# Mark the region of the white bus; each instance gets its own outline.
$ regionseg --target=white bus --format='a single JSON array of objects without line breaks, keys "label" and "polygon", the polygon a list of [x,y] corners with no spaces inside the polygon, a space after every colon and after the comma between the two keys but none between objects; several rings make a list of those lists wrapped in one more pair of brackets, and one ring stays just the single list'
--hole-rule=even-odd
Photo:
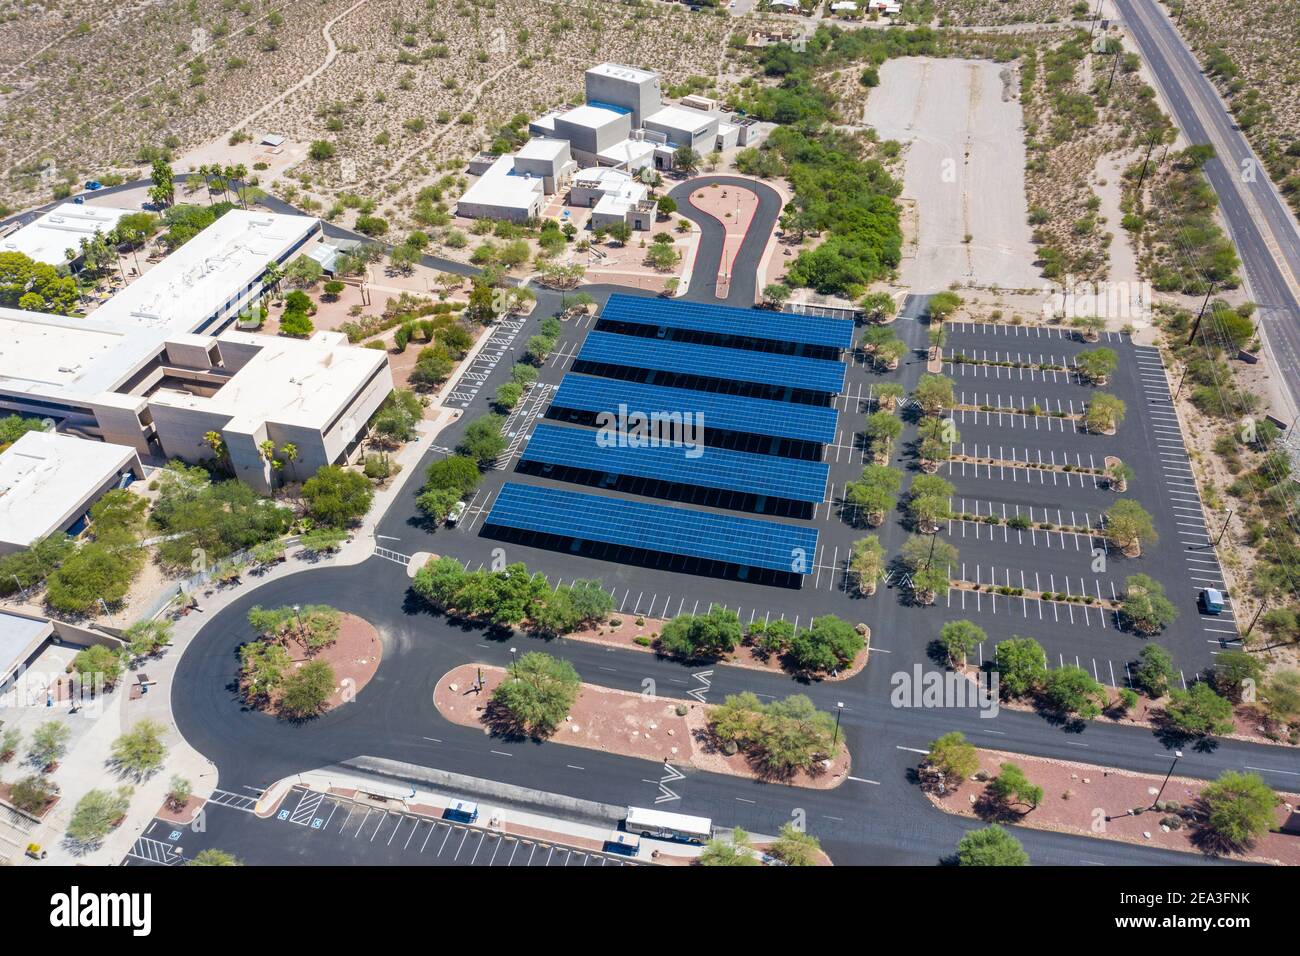
[{"label": "white bus", "polygon": [[656,837],[697,844],[701,844],[711,839],[713,834],[711,819],[644,808],[628,807],[625,823],[625,831],[645,837]]}]

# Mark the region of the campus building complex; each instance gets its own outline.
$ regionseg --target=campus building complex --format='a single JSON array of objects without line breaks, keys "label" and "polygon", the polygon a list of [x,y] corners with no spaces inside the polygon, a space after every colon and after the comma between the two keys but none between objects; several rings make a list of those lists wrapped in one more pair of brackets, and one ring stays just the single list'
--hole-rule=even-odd
[{"label": "campus building complex", "polygon": [[307,342],[228,331],[238,316],[263,295],[268,264],[282,265],[318,243],[320,222],[310,217],[232,210],[86,317],[68,317],[0,308],[0,410],[48,419],[61,433],[123,446],[145,461],[176,457],[193,461],[212,453],[202,436],[214,430],[224,438],[237,476],[262,492],[271,490],[269,462],[248,450],[262,442],[291,443],[300,454],[296,467],[303,477],[353,449],[374,410],[393,387],[384,353],[347,347],[335,333],[319,333]]},{"label": "campus building complex", "polygon": [[[480,177],[459,199],[456,214],[471,218],[489,218],[523,222],[539,218],[546,196],[562,193],[571,185],[584,196],[570,203],[576,205],[604,206],[592,218],[593,227],[607,227],[620,219],[635,229],[650,229],[654,220],[640,208],[649,192],[642,187],[640,196],[627,182],[643,169],[673,169],[677,148],[688,147],[700,154],[749,144],[753,121],[727,122],[714,103],[702,97],[684,97],[681,107],[663,103],[659,74],[607,62],[586,71],[584,104],[553,110],[529,122],[531,140],[514,154],[476,156],[469,171]],[[605,189],[594,199],[583,186],[599,180],[593,170],[607,167],[625,174],[617,190]]]}]

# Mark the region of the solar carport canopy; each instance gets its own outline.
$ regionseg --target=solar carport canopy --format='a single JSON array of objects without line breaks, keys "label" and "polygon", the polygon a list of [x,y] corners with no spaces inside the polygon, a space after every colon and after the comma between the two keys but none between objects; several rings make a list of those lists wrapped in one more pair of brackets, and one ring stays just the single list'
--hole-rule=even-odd
[{"label": "solar carport canopy", "polygon": [[686,301],[613,294],[601,313],[601,319],[634,324],[696,331],[719,335],[847,349],[853,346],[854,323],[850,320],[724,306]]},{"label": "solar carport canopy", "polygon": [[590,333],[577,357],[579,361],[726,380],[730,380],[834,394],[842,390],[846,368],[842,362],[653,339],[595,331]]},{"label": "solar carport canopy", "polygon": [[814,559],[818,538],[817,530],[769,521],[678,508],[507,482],[497,497],[485,524],[600,543],[787,573],[807,573]]},{"label": "solar carport canopy", "polygon": [[601,443],[616,436],[591,429],[542,424],[538,426],[524,451],[523,460],[692,486],[814,503],[823,500],[830,468],[825,462],[796,460],[695,445],[689,448],[685,444],[631,447],[633,436],[622,435],[618,443],[603,447]]},{"label": "solar carport canopy", "polygon": [[833,443],[836,435],[837,413],[836,408],[815,406],[599,378],[571,374],[564,377],[552,402],[552,406],[598,414],[606,412],[618,416],[621,405],[629,412],[695,415],[702,419],[704,428],[825,444]]}]

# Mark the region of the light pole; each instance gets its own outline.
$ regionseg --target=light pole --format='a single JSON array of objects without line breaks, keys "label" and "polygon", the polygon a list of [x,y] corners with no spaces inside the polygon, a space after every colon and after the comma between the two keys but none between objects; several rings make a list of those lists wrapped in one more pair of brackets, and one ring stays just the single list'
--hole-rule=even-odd
[{"label": "light pole", "polygon": [[1148,809],[1155,810],[1165,787],[1169,780],[1178,761],[1183,755],[1181,750],[1174,750],[1174,758],[1161,786],[1154,798],[1152,804]]},{"label": "light pole", "polygon": [[1227,529],[1234,511],[1233,509],[1230,509],[1225,519],[1222,527],[1214,543],[1214,547],[1217,547],[1221,541]]},{"label": "light pole", "polygon": [[303,633],[303,628],[300,610],[301,610],[300,605],[294,603],[293,608],[297,624],[299,637],[301,637]]},{"label": "light pole", "polygon": [[838,743],[838,734],[841,716],[844,706],[843,702],[836,702],[836,722],[833,737],[833,749]]}]

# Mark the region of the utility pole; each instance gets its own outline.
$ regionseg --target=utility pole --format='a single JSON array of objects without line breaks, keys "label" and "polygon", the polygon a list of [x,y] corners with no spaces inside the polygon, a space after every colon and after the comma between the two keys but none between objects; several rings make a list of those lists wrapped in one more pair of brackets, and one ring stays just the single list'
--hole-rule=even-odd
[{"label": "utility pole", "polygon": [[1174,394],[1174,400],[1176,401],[1179,396],[1182,387],[1187,375],[1188,369],[1185,367],[1180,379],[1176,390]]},{"label": "utility pole", "polygon": [[1261,603],[1261,604],[1243,637],[1248,638],[1252,632],[1254,627],[1267,606],[1267,599]]},{"label": "utility pole", "polygon": [[1138,201],[1141,202],[1141,192],[1147,171],[1149,159],[1158,135],[1158,131],[1153,131],[1152,135],[1144,161],[1137,188]]},{"label": "utility pole", "polygon": [[1222,527],[1218,535],[1215,540],[1214,545],[1217,548],[1227,530],[1229,524],[1235,509],[1230,509],[1225,519]]},{"label": "utility pole", "polygon": [[1120,60],[1120,50],[1117,44],[1115,53],[1113,54],[1114,60],[1108,83],[1106,90],[1106,96],[1109,97],[1110,92]]},{"label": "utility pole", "polygon": [[1090,41],[1100,20],[1100,14],[1103,0],[1098,0],[1097,8],[1094,14],[1092,27],[1090,30]]},{"label": "utility pole", "polygon": [[1192,344],[1199,329],[1203,316],[1215,287],[1215,282],[1212,281],[1208,287],[1205,299],[1195,321],[1188,339],[1188,345]]}]

